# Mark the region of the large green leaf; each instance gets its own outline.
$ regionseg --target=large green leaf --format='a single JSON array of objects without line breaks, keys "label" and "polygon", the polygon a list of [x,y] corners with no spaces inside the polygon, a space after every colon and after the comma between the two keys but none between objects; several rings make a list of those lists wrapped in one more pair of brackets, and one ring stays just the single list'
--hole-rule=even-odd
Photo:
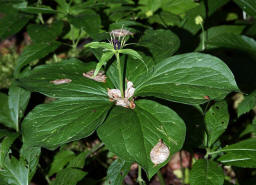
[{"label": "large green leaf", "polygon": [[60,99],[48,104],[42,104],[38,106],[29,113],[26,117],[22,123],[23,141],[28,144],[34,146],[40,146],[45,147],[50,149],[54,149],[59,146],[68,142],[86,137],[93,133],[96,128],[102,123],[106,116],[112,104],[106,97],[105,101],[101,99],[94,98],[94,100],[90,100],[86,98],[72,98],[68,99]]},{"label": "large green leaf", "polygon": [[1,169],[4,165],[5,161],[5,159],[10,150],[10,148],[11,146],[18,136],[18,134],[4,129],[0,129],[0,139],[2,139],[0,145],[0,167]]},{"label": "large green leaf", "polygon": [[244,140],[240,142],[236,143],[232,145],[227,146],[224,148],[214,153],[225,152],[225,154],[218,159],[218,160],[226,165],[230,165],[235,166],[249,168],[256,168],[256,138],[252,138],[250,139]]},{"label": "large green leaf", "polygon": [[198,6],[198,3],[194,2],[196,1],[190,0],[163,0],[162,3],[162,9],[178,15],[183,14],[187,11]]},{"label": "large green leaf", "polygon": [[10,110],[8,106],[8,96],[5,94],[0,92],[0,106],[1,104],[0,109],[0,123],[6,126],[6,127],[13,128],[14,123],[12,121],[10,114]]},{"label": "large green leaf", "polygon": [[166,58],[171,56],[179,49],[180,43],[178,36],[177,36],[169,30],[164,30],[160,29],[158,30],[146,30],[144,34],[141,38],[139,42],[139,45],[144,46],[149,49],[153,56],[155,61],[158,62]]},{"label": "large green leaf", "polygon": [[162,139],[169,148],[171,154],[173,154],[181,149],[182,146],[185,139],[185,133],[186,131],[184,121],[173,111],[167,107],[150,100],[140,100],[135,102],[136,108],[133,110],[121,107],[117,107],[113,108],[105,122],[101,125],[97,131],[99,136],[109,149],[109,150],[128,162],[136,162],[142,166],[146,171],[150,179],[162,166],[164,166],[168,161],[168,160],[156,166],[155,167],[150,158],[150,150]]},{"label": "large green leaf", "polygon": [[190,184],[193,185],[222,185],[224,182],[224,173],[221,167],[215,162],[210,160],[201,159],[197,161],[196,162],[193,166],[190,175]]},{"label": "large green leaf", "polygon": [[19,57],[17,61],[17,64],[14,75],[15,74],[17,76],[22,68],[26,65],[34,61],[35,60],[40,59],[44,57],[50,53],[56,50],[60,45],[60,43],[58,42],[54,42],[48,41],[50,42],[46,42],[34,43],[26,47],[23,52]]},{"label": "large green leaf", "polygon": [[153,72],[149,74],[142,76],[143,82],[136,81],[135,84],[136,91],[135,92],[135,96],[154,96],[165,99],[177,102],[188,104],[200,104],[209,101],[209,99],[222,99],[229,93],[233,91],[239,91],[237,86],[233,75],[229,68],[219,59],[210,55],[198,53],[186,53],[188,54],[177,55],[164,60],[156,65]]},{"label": "large green leaf", "polygon": [[227,105],[226,101],[222,101],[214,104],[207,112],[205,116],[205,122],[208,135],[208,146],[211,146],[225,130],[227,128],[229,120],[228,103]]},{"label": "large green leaf", "polygon": [[235,2],[236,3],[247,13],[252,16],[256,17],[256,1],[254,0],[234,0]]},{"label": "large green leaf", "polygon": [[62,33],[64,24],[60,21],[56,22],[55,22],[49,25],[33,24],[28,25],[27,29],[30,36],[32,40],[32,41],[36,42],[40,42],[45,41],[45,42],[49,41],[56,40],[57,36],[58,36]]},{"label": "large green leaf", "polygon": [[[62,97],[69,98],[76,98],[80,97],[89,98],[102,98],[104,101],[107,97],[107,89],[106,84],[101,82],[97,82],[91,79],[84,77],[83,74],[91,70],[91,69],[95,69],[95,63],[86,64],[78,60],[73,58],[73,59],[66,60],[60,63],[39,66],[26,76],[19,79],[19,84],[23,87],[31,91],[36,91],[49,96],[58,98]],[[65,83],[57,85],[53,84],[54,80],[60,80],[63,79],[67,79],[72,80],[68,83]]]},{"label": "large green leaf", "polygon": [[254,91],[249,95],[247,97],[246,95],[243,101],[239,104],[237,109],[238,117],[247,112],[248,112],[253,109],[256,105],[256,90]]},{"label": "large green leaf", "polygon": [[0,21],[0,40],[7,38],[9,36],[13,35],[21,30],[27,23],[31,17],[31,16],[18,12],[17,10],[12,7],[12,5],[4,2],[1,2],[0,11],[1,16]]},{"label": "large green leaf", "polygon": [[29,179],[30,181],[33,177],[37,169],[37,166],[39,162],[39,158],[41,153],[41,148],[39,147],[32,147],[25,144],[23,144],[21,149],[20,152],[20,157],[25,160],[26,164],[26,166],[29,170]]},{"label": "large green leaf", "polygon": [[109,167],[107,173],[107,179],[106,181],[111,185],[118,185],[123,184],[124,177],[127,175],[130,170],[131,163],[121,159],[116,159]]},{"label": "large green leaf", "polygon": [[[213,39],[219,36],[217,35],[220,35],[228,33],[234,34],[238,35],[242,33],[242,32],[245,27],[244,25],[220,25],[218,26],[212,27],[207,30],[207,40],[213,40],[211,39],[215,40]],[[196,50],[202,50],[202,41],[203,33],[200,34],[200,39],[201,39],[200,43]],[[207,49],[207,44],[206,47]]]},{"label": "large green leaf", "polygon": [[224,48],[225,48],[242,51],[246,53],[249,53],[251,56],[256,57],[256,41],[252,38],[243,35],[239,35],[232,33],[227,33],[219,35],[218,35],[215,37],[214,37],[207,41],[207,49]]},{"label": "large green leaf", "polygon": [[1,170],[0,173],[0,179],[6,182],[6,184],[13,185],[28,185],[29,183],[29,171],[27,167],[26,169],[26,164],[24,160],[20,159],[19,161],[14,157],[9,158],[9,156],[8,155],[5,159],[4,166]]},{"label": "large green leaf", "polygon": [[88,10],[84,10],[82,14],[75,16],[69,16],[68,19],[71,24],[78,28],[83,29],[92,37],[95,37],[98,32],[99,32],[101,24],[101,20],[99,15],[94,11],[90,9],[86,9]]},{"label": "large green leaf", "polygon": [[10,114],[12,121],[11,123],[13,124],[12,127],[13,128],[17,131],[19,130],[19,121],[22,117],[24,113],[27,106],[28,102],[30,98],[30,92],[23,89],[15,85],[12,85],[9,89],[8,105],[9,105]]},{"label": "large green leaf", "polygon": [[60,171],[65,167],[68,162],[72,160],[75,156],[75,153],[73,151],[69,150],[62,150],[58,152],[54,157],[54,159],[52,163],[51,162],[51,167],[48,173],[48,176],[51,176],[56,173]]}]

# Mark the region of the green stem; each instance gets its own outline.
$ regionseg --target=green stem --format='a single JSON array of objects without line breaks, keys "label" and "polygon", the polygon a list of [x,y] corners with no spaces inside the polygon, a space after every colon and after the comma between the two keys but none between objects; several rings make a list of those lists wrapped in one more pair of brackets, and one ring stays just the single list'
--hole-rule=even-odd
[{"label": "green stem", "polygon": [[142,170],[140,165],[138,165],[138,174],[137,181],[139,184],[140,185],[145,185],[145,183],[142,177]]},{"label": "green stem", "polygon": [[121,68],[119,55],[118,50],[115,54],[117,61],[117,67],[119,74],[119,86],[121,93],[122,98],[124,98],[123,82],[123,78]]},{"label": "green stem", "polygon": [[157,173],[158,178],[160,183],[160,185],[165,185],[165,182],[163,177],[160,171],[160,169]]},{"label": "green stem", "polygon": [[201,24],[202,32],[202,50],[204,51],[206,48],[206,43],[205,45],[206,39],[205,32],[203,24],[201,22],[200,26]]}]

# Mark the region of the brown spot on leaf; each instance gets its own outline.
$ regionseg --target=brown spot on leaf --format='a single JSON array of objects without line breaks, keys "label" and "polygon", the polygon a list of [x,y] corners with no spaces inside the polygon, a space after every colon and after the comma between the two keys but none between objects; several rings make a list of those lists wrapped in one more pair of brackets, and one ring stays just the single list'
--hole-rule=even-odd
[{"label": "brown spot on leaf", "polygon": [[59,85],[69,83],[73,80],[70,79],[57,79],[49,82],[52,83],[55,85]]},{"label": "brown spot on leaf", "polygon": [[98,82],[102,82],[104,83],[106,82],[106,78],[107,78],[105,74],[104,75],[104,71],[99,71],[97,75],[95,77],[94,75],[94,71],[96,70],[92,70],[86,73],[83,73],[83,76],[90,79],[94,80]]}]

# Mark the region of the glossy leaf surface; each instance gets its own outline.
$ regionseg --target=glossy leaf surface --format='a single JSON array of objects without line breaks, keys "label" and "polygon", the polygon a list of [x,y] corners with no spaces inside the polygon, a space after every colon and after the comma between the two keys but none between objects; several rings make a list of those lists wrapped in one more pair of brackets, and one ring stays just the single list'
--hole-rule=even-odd
[{"label": "glossy leaf surface", "polygon": [[193,185],[222,185],[224,182],[224,173],[220,166],[215,162],[210,160],[200,159],[193,165],[190,176],[190,184]]},{"label": "glossy leaf surface", "polygon": [[256,168],[256,140],[255,138],[251,138],[251,139],[244,140],[234,144],[227,146],[224,148],[219,151],[221,151],[226,153],[218,159],[218,160],[226,165],[230,165],[235,166],[247,168]]},{"label": "glossy leaf surface", "polygon": [[101,124],[105,117],[112,104],[108,100],[104,101],[100,100],[94,100],[82,99],[76,98],[78,99],[61,99],[48,104],[42,104],[38,106],[29,113],[24,120],[22,124],[23,139],[24,143],[34,146],[38,146],[45,147],[49,149],[53,149],[63,144],[71,141],[80,139],[88,136],[93,133],[96,128]]},{"label": "glossy leaf surface", "polygon": [[58,42],[42,42],[38,43],[35,43],[30,45],[25,48],[23,52],[19,57],[17,61],[17,64],[14,75],[18,75],[18,74],[24,66],[34,61],[35,60],[40,59],[44,57],[50,53],[56,50],[60,45],[60,43]]},{"label": "glossy leaf surface", "polygon": [[[70,59],[60,63],[47,65],[43,65],[36,68],[30,73],[26,76],[19,79],[19,84],[23,87],[31,91],[39,92],[48,96],[59,98],[82,98],[80,97],[94,99],[101,98],[106,101],[107,93],[107,88],[104,83],[97,82],[91,79],[84,77],[83,74],[95,68],[95,64],[92,63],[88,64],[83,63],[76,59]],[[72,80],[67,83],[59,84],[54,84],[55,80],[60,80],[65,79]]]},{"label": "glossy leaf surface", "polygon": [[190,104],[200,104],[209,101],[209,99],[222,99],[229,93],[233,91],[239,91],[237,86],[233,75],[229,68],[219,59],[210,55],[198,53],[189,53],[187,54],[177,55],[164,60],[156,65],[153,72],[144,76],[144,81],[137,84],[135,81],[135,96],[153,96],[164,99],[181,103]]},{"label": "glossy leaf surface", "polygon": [[12,127],[13,128],[17,131],[19,130],[19,121],[23,116],[29,100],[30,98],[30,92],[23,89],[15,85],[14,85],[10,87],[9,92],[8,102],[10,113],[10,114],[12,121],[11,123],[13,124]]},{"label": "glossy leaf surface", "polygon": [[135,102],[136,108],[132,110],[120,107],[114,107],[105,122],[101,125],[97,131],[100,138],[105,143],[109,150],[128,162],[137,162],[142,166],[147,173],[149,178],[150,178],[163,166],[168,162],[168,160],[156,166],[155,167],[150,158],[150,150],[162,139],[169,148],[171,155],[180,150],[184,142],[186,129],[183,120],[173,111],[169,108],[149,100],[141,100]]}]

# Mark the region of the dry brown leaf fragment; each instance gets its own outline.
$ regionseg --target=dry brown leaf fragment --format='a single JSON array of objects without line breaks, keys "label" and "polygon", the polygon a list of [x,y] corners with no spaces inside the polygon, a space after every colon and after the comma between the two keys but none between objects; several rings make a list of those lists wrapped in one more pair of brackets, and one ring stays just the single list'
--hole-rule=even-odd
[{"label": "dry brown leaf fragment", "polygon": [[150,158],[153,164],[156,165],[160,164],[166,161],[168,158],[170,154],[169,148],[163,143],[162,139],[159,139],[159,141],[151,150],[150,154]]},{"label": "dry brown leaf fragment", "polygon": [[73,80],[70,79],[57,79],[49,82],[52,83],[55,85],[57,85],[69,83]]},{"label": "dry brown leaf fragment", "polygon": [[112,35],[116,37],[121,37],[129,35],[133,35],[133,33],[128,30],[124,29],[116,29],[114,30],[113,30],[109,33]]},{"label": "dry brown leaf fragment", "polygon": [[110,99],[110,101],[115,101],[115,104],[118,106],[122,106],[122,107],[134,109],[135,107],[134,99],[128,100],[134,95],[135,89],[134,87],[133,89],[133,83],[127,80],[127,89],[125,91],[125,97],[122,98],[121,95],[121,93],[119,89],[108,89],[108,95]]},{"label": "dry brown leaf fragment", "polygon": [[94,75],[94,71],[96,70],[91,70],[91,71],[84,73],[83,74],[84,77],[94,80],[98,82],[102,82],[104,83],[106,82],[106,78],[107,78],[104,72],[105,71],[99,71],[97,75],[95,77]]}]

